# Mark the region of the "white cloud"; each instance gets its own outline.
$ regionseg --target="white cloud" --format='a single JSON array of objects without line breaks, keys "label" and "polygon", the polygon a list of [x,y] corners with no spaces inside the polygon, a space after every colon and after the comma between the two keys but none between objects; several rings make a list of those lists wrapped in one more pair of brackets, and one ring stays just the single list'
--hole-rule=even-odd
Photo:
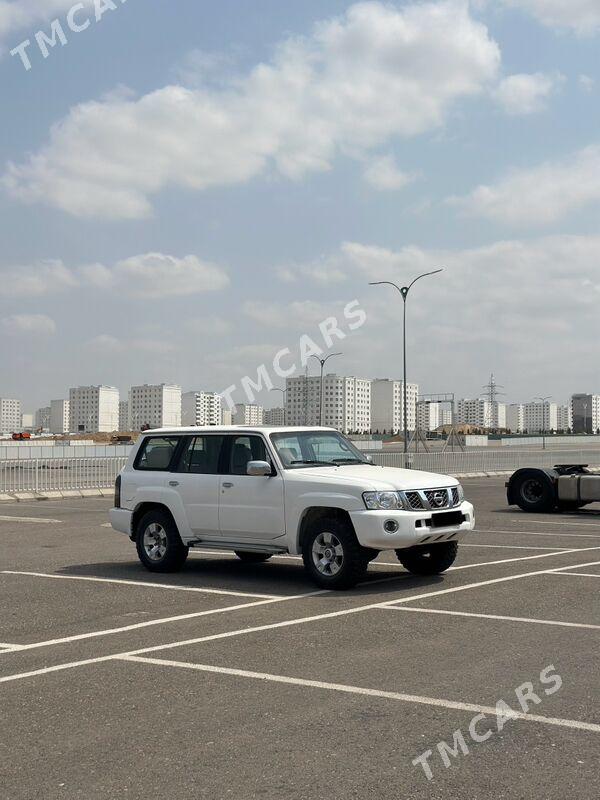
[{"label": "white cloud", "polygon": [[364,2],[353,5],[342,16],[317,23],[310,37],[291,37],[279,44],[271,61],[257,65],[246,77],[231,79],[225,87],[189,89],[172,85],[138,98],[117,97],[81,104],[51,129],[48,143],[23,164],[10,164],[2,182],[9,191],[24,200],[48,203],[79,217],[138,218],[151,214],[151,197],[169,184],[195,190],[246,182],[274,166],[282,176],[298,180],[308,173],[329,170],[338,154],[361,157],[396,137],[411,137],[442,126],[451,107],[460,99],[481,93],[497,76],[501,52],[484,25],[471,18],[465,0],[445,0],[396,7],[378,2]]},{"label": "white cloud", "polygon": [[364,178],[372,187],[381,191],[398,191],[414,181],[415,176],[404,172],[398,168],[394,158],[390,154],[373,159],[366,167],[364,171]]},{"label": "white cloud", "polygon": [[591,93],[595,88],[595,79],[590,76],[582,73],[579,77],[579,85],[582,90],[587,93]]},{"label": "white cloud", "polygon": [[[50,21],[59,15],[67,11],[75,4],[75,0],[0,0],[0,40],[32,25],[46,21]],[[84,0],[85,5],[92,5],[92,0]]]},{"label": "white cloud", "polygon": [[41,296],[69,289],[88,288],[113,291],[141,298],[157,299],[163,297],[185,296],[224,289],[229,285],[229,279],[225,271],[219,266],[190,255],[180,258],[160,253],[148,253],[124,259],[109,267],[98,263],[72,268],[67,267],[60,261],[46,261],[36,265],[0,269],[0,296],[13,297]]},{"label": "white cloud", "polygon": [[515,116],[520,115],[528,115],[543,111],[546,107],[546,102],[559,88],[564,82],[564,77],[558,74],[550,75],[539,73],[533,74],[518,74],[512,75],[502,80],[494,94],[495,99],[507,114]]},{"label": "white cloud", "polygon": [[299,328],[304,332],[308,332],[333,315],[339,306],[340,321],[342,321],[344,304],[324,303],[307,300],[288,303],[268,303],[260,301],[246,301],[243,306],[243,310],[246,316],[267,327],[280,328]]},{"label": "white cloud", "polygon": [[290,284],[295,283],[311,283],[322,287],[337,284],[343,282],[346,278],[345,273],[337,267],[334,260],[327,258],[307,264],[298,264],[276,269],[277,278],[284,283]]},{"label": "white cloud", "polygon": [[46,315],[40,314],[18,314],[7,317],[2,320],[2,327],[5,333],[16,336],[29,335],[42,336],[53,335],[56,331],[56,325],[53,319]]},{"label": "white cloud", "polygon": [[600,5],[597,0],[503,0],[504,4],[510,7],[519,8],[529,13],[542,23],[553,28],[564,29],[570,29],[581,35],[590,35],[596,33],[600,30]]},{"label": "white cloud", "polygon": [[128,338],[122,341],[112,334],[99,334],[86,343],[86,347],[95,353],[102,356],[110,356],[119,355],[127,358],[132,351],[146,354],[157,355],[166,355],[173,352],[174,346],[167,341],[148,338]]},{"label": "white cloud", "polygon": [[465,198],[453,198],[449,201],[470,215],[486,218],[499,223],[518,226],[552,224],[570,213],[600,200],[600,145],[592,145],[561,161],[544,163],[531,169],[516,170],[493,185],[481,185]]}]

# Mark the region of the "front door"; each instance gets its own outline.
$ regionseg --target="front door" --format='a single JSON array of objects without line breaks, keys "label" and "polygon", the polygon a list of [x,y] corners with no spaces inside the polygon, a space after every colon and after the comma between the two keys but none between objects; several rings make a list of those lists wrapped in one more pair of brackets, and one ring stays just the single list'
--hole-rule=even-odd
[{"label": "front door", "polygon": [[256,477],[247,475],[247,466],[250,461],[272,461],[263,438],[258,435],[240,435],[228,437],[224,472],[221,477],[219,516],[221,538],[230,541],[250,540],[263,541],[277,539],[285,534],[284,493],[283,478],[274,469],[271,477]]},{"label": "front door", "polygon": [[192,534],[201,538],[215,538],[219,536],[219,493],[220,489],[219,462],[224,436],[209,434],[190,438],[185,447],[178,470],[169,476],[169,487],[179,494]]}]

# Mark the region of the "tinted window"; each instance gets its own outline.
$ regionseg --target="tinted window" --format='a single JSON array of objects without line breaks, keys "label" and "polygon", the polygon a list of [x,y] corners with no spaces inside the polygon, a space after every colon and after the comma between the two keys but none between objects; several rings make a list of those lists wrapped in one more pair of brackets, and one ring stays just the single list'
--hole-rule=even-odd
[{"label": "tinted window", "polygon": [[166,471],[169,467],[178,444],[180,440],[179,437],[148,437],[145,440],[137,457],[135,465],[135,469],[141,470],[158,471]]},{"label": "tinted window", "polygon": [[345,437],[335,432],[303,432],[284,434],[272,434],[271,439],[285,468],[299,468],[316,464],[335,465],[358,463],[366,463],[366,458]]},{"label": "tinted window", "polygon": [[204,436],[191,439],[183,454],[180,467],[180,471],[196,474],[219,474],[219,460],[224,436]]},{"label": "tinted window", "polygon": [[229,460],[229,474],[240,475],[247,475],[247,466],[250,461],[266,461],[271,464],[271,460],[267,454],[266,448],[263,439],[259,436],[239,436],[234,438],[232,442]]}]

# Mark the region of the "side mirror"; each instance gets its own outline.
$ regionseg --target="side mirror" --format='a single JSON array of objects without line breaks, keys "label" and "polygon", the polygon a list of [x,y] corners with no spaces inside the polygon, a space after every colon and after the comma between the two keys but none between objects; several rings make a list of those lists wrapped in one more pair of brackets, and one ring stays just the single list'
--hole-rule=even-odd
[{"label": "side mirror", "polygon": [[247,466],[247,473],[249,476],[262,477],[266,477],[271,476],[272,472],[272,467],[268,462],[264,461],[250,461]]},{"label": "side mirror", "polygon": [[371,455],[366,455],[366,458],[367,462],[372,464],[374,463],[373,458]]}]

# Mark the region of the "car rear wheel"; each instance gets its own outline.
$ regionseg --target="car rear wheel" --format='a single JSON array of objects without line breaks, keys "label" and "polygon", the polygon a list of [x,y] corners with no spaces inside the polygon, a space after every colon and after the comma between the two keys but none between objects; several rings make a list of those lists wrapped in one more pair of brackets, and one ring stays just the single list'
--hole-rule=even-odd
[{"label": "car rear wheel", "polygon": [[270,554],[246,551],[235,551],[236,556],[243,562],[248,563],[260,563],[267,562],[271,558]]},{"label": "car rear wheel", "polygon": [[449,569],[456,559],[458,552],[458,542],[444,542],[439,544],[426,545],[396,550],[397,557],[401,564],[410,572],[417,575],[434,575],[442,573]]},{"label": "car rear wheel", "polygon": [[351,526],[337,518],[325,518],[316,522],[305,537],[303,545],[303,559],[305,567],[315,583],[325,589],[338,590],[351,588],[357,584],[364,575],[367,569],[369,557],[360,545]]},{"label": "car rear wheel", "polygon": [[517,505],[524,511],[532,513],[541,513],[553,511],[556,506],[556,496],[554,488],[551,482],[543,473],[533,472],[525,472],[518,480],[514,489],[516,496]]},{"label": "car rear wheel", "polygon": [[174,572],[180,570],[187,558],[190,549],[183,544],[176,526],[170,515],[159,510],[146,512],[139,522],[136,534],[136,547],[140,561],[150,572]]}]

